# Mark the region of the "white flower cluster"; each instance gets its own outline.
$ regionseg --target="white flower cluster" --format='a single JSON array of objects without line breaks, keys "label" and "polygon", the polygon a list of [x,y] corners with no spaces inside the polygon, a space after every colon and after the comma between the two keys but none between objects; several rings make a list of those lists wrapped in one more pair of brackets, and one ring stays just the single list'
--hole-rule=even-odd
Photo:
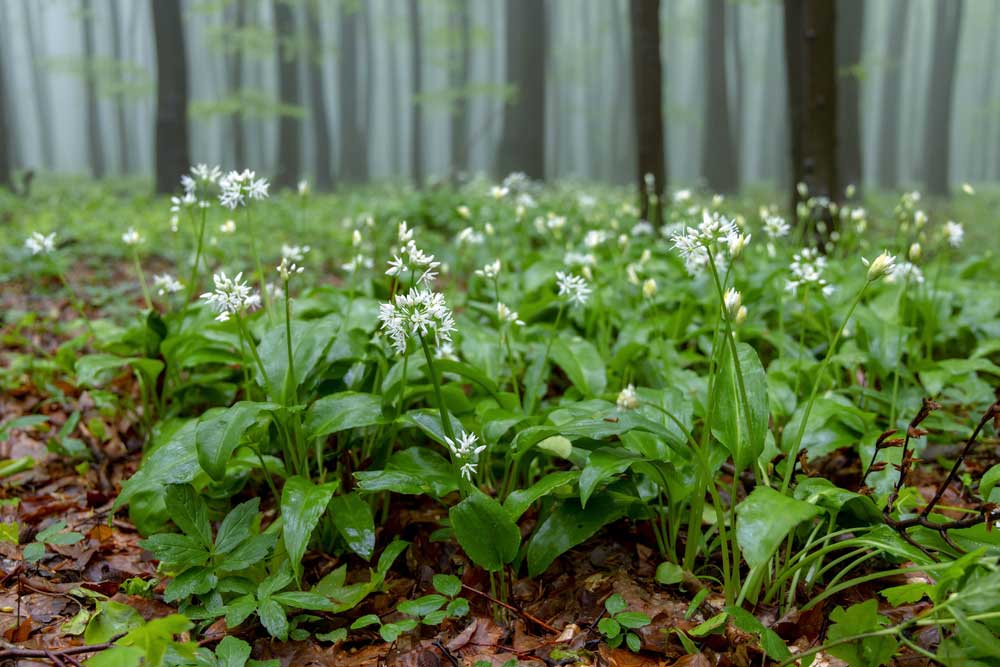
[{"label": "white flower cluster", "polygon": [[55,250],[55,243],[56,233],[51,233],[46,235],[39,232],[33,232],[25,241],[25,247],[32,255],[45,254],[49,254]]},{"label": "white flower cluster", "polygon": [[824,296],[830,296],[835,290],[834,286],[830,285],[822,276],[827,264],[827,258],[813,248],[804,248],[799,252],[794,254],[790,269],[793,278],[786,280],[785,289],[793,295],[797,294],[799,288],[813,285],[818,286]]},{"label": "white flower cluster", "polygon": [[525,322],[519,318],[518,312],[512,310],[502,302],[497,302],[497,311],[498,319],[501,324],[508,323],[514,324],[518,326],[524,326]]},{"label": "white flower cluster", "polygon": [[269,182],[263,178],[257,179],[254,171],[247,169],[242,172],[232,171],[221,177],[218,182],[222,192],[219,197],[220,203],[231,211],[246,204],[247,199],[260,200],[268,197]]},{"label": "white flower cluster", "polygon": [[630,384],[621,390],[616,399],[616,404],[619,410],[631,410],[636,409],[639,405],[639,400],[633,384]]},{"label": "white flower cluster", "polygon": [[162,296],[162,295],[179,292],[183,288],[183,284],[175,278],[169,274],[159,274],[154,276],[153,282],[158,294]]},{"label": "white flower cluster", "polygon": [[943,230],[945,239],[952,248],[958,248],[962,243],[964,239],[964,228],[962,224],[954,221],[949,221],[945,223]]},{"label": "white flower cluster", "polygon": [[923,273],[920,268],[910,261],[902,261],[894,265],[890,273],[886,275],[885,279],[887,283],[893,284],[899,281],[920,285],[924,283],[925,279]]},{"label": "white flower cluster", "polygon": [[398,295],[394,302],[380,304],[378,317],[382,329],[390,339],[395,350],[400,354],[405,354],[409,338],[415,336],[425,337],[433,332],[438,346],[451,342],[451,334],[455,329],[453,316],[442,294],[425,289],[414,288],[404,295]]},{"label": "white flower cluster", "polygon": [[772,240],[787,236],[790,232],[790,226],[783,217],[766,213],[763,218],[763,229],[768,238]]},{"label": "white flower cluster", "polygon": [[742,297],[741,293],[733,288],[729,288],[725,293],[723,306],[727,319],[736,326],[740,326],[746,318],[748,313],[746,307],[742,305]]},{"label": "white flower cluster", "polygon": [[144,240],[137,230],[131,227],[130,226],[122,236],[122,240],[125,245],[130,246],[135,246],[141,244]]},{"label": "white flower cluster", "polygon": [[205,186],[218,184],[222,176],[222,172],[219,166],[210,167],[203,163],[190,167],[190,173],[185,175],[181,176],[181,185],[185,191],[185,195],[194,198],[199,184]]},{"label": "white flower cluster", "polygon": [[310,245],[296,246],[298,245],[290,246],[286,244],[282,244],[281,251],[282,258],[287,259],[293,262],[302,262],[305,256],[311,249]]},{"label": "white flower cluster", "polygon": [[261,304],[260,295],[252,290],[248,283],[242,281],[242,271],[230,280],[224,272],[214,274],[213,279],[215,288],[213,292],[203,293],[200,298],[208,302],[218,314],[216,320],[222,322],[228,321],[231,315],[258,308]]},{"label": "white flower cluster", "polygon": [[478,437],[473,433],[460,432],[454,439],[445,436],[445,441],[454,458],[461,463],[460,473],[467,480],[471,482],[477,468],[479,455],[486,449],[485,445],[477,445]]},{"label": "white flower cluster", "polygon": [[[438,275],[434,269],[440,267],[440,262],[435,261],[434,256],[425,253],[417,247],[410,230],[405,244],[393,258],[388,262],[389,266],[385,273],[387,275],[402,278],[408,273],[414,280],[414,285],[418,286],[422,284],[429,286]],[[401,240],[404,235],[405,227],[403,222],[400,234]]]},{"label": "white flower cluster", "polygon": [[670,239],[684,260],[688,272],[693,275],[700,273],[709,262],[709,252],[716,253],[718,248],[723,246],[728,248],[732,260],[738,257],[751,239],[751,235],[744,235],[734,221],[730,220],[704,209],[702,213],[702,222],[696,227],[687,226],[672,234]]},{"label": "white flower cluster", "polygon": [[496,259],[494,262],[486,264],[482,269],[475,270],[475,275],[491,280],[496,279],[500,272],[502,267],[500,259]]},{"label": "white flower cluster", "polygon": [[292,275],[300,274],[304,271],[304,267],[299,266],[290,260],[288,256],[284,256],[279,264],[276,268],[276,270],[281,277],[283,281],[288,281]]},{"label": "white flower cluster", "polygon": [[566,296],[571,305],[585,306],[592,291],[584,278],[575,275],[562,272],[556,272],[556,277],[558,292],[558,296]]}]

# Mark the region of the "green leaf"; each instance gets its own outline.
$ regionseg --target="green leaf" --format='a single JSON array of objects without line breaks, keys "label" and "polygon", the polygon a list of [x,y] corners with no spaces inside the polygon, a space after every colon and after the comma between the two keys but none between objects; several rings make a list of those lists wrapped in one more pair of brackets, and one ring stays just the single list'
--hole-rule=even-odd
[{"label": "green leaf", "polygon": [[878,524],[882,522],[882,516],[881,512],[870,497],[840,488],[827,479],[820,477],[803,478],[798,481],[794,490],[794,497],[828,510],[832,515],[844,511],[869,524]]},{"label": "green leaf", "polygon": [[204,500],[190,485],[171,485],[167,487],[165,496],[166,508],[172,520],[183,533],[195,539],[208,550],[213,544],[211,526],[208,517],[208,510]]},{"label": "green leaf", "polygon": [[616,592],[607,598],[604,605],[606,610],[610,615],[614,616],[625,611],[628,607],[627,603],[621,595]]},{"label": "green leaf", "polygon": [[645,627],[651,623],[651,619],[644,613],[631,611],[626,611],[615,615],[615,620],[625,628],[634,629]]},{"label": "green leaf", "polygon": [[258,614],[262,624],[271,636],[283,641],[287,639],[289,624],[285,612],[280,603],[272,599],[266,599],[260,603]]},{"label": "green leaf", "polygon": [[[881,630],[889,621],[878,614],[878,601],[873,598],[847,608],[838,607],[831,613],[830,618],[833,623],[827,632],[827,642],[833,642]],[[832,655],[845,661],[853,667],[879,667],[890,660],[898,647],[896,639],[890,635],[863,638],[830,647],[826,650]]]},{"label": "green leaf", "polygon": [[282,493],[281,503],[282,527],[285,547],[297,578],[301,576],[301,562],[309,543],[312,533],[326,509],[339,484],[336,481],[318,485],[302,477],[295,476],[286,480]]},{"label": "green leaf", "polygon": [[304,428],[309,438],[318,438],[349,429],[381,424],[387,422],[382,413],[382,404],[381,397],[371,394],[347,391],[326,396],[318,400],[310,406],[305,415]]},{"label": "green leaf", "polygon": [[462,587],[460,579],[453,575],[435,574],[432,578],[432,584],[434,589],[445,596],[454,597],[460,594]]},{"label": "green leaf", "polygon": [[1000,658],[1000,642],[998,642],[996,633],[982,623],[968,619],[964,612],[954,606],[949,608],[956,621],[961,639],[966,644],[974,648],[979,657]]},{"label": "green leaf", "polygon": [[242,401],[229,408],[217,408],[208,411],[199,419],[196,432],[196,445],[199,463],[204,471],[217,481],[224,479],[227,464],[245,432],[255,424],[261,412],[279,408],[278,404]]},{"label": "green leaf", "polygon": [[386,574],[398,556],[402,554],[409,545],[409,542],[396,539],[385,548],[379,559],[377,566],[377,572],[382,575]]},{"label": "green leaf", "polygon": [[458,479],[451,464],[435,451],[419,447],[412,447],[393,453],[383,471],[364,471],[355,473],[359,488],[368,492],[385,491],[413,495],[421,495],[426,494],[436,498],[442,497],[458,489]]},{"label": "green leaf", "polygon": [[655,580],[662,585],[671,585],[679,583],[683,580],[683,568],[674,563],[668,562],[663,562],[658,565],[655,574]]},{"label": "green leaf", "polygon": [[211,567],[193,567],[187,569],[172,580],[167,586],[164,592],[164,602],[170,602],[187,600],[194,595],[202,595],[211,591],[218,584],[218,578]]},{"label": "green leaf", "polygon": [[225,608],[225,620],[228,628],[235,628],[252,615],[257,609],[257,600],[252,594],[248,594],[230,601]]},{"label": "green leaf", "polygon": [[259,498],[254,498],[238,505],[228,514],[220,525],[216,538],[213,553],[217,555],[224,555],[232,551],[250,537],[252,525],[258,513],[259,505]]},{"label": "green leaf", "polygon": [[195,439],[198,420],[189,420],[173,432],[164,442],[154,441],[153,446],[143,458],[141,465],[135,474],[124,483],[122,490],[112,507],[116,510],[129,502],[137,493],[150,492],[160,496],[168,484],[184,484],[192,481],[201,470],[199,465]]},{"label": "green leaf", "polygon": [[558,556],[594,535],[601,527],[618,519],[625,514],[624,508],[615,501],[610,494],[600,493],[591,498],[587,508],[583,509],[575,499],[569,499],[561,503],[538,527],[528,543],[526,555],[528,566],[529,576],[534,577],[544,572]]},{"label": "green leaf", "polygon": [[179,566],[188,567],[202,565],[208,560],[210,553],[195,538],[175,533],[163,533],[154,535],[139,542],[140,546],[148,550],[169,569],[174,569]]},{"label": "green leaf", "polygon": [[122,634],[143,623],[143,618],[136,609],[128,605],[111,600],[103,600],[96,603],[96,610],[86,628],[83,639],[85,644],[97,644],[104,643]]},{"label": "green leaf", "polygon": [[736,626],[745,632],[756,634],[759,639],[761,648],[770,659],[777,661],[783,661],[790,657],[791,653],[783,640],[771,629],[767,627],[754,615],[738,606],[728,606],[725,610]]},{"label": "green leaf", "polygon": [[[316,320],[306,321],[293,319],[291,323],[292,337],[292,349],[296,386],[302,386],[311,376],[334,341],[341,326],[340,317],[335,315]],[[255,381],[267,391],[270,400],[292,403],[285,400],[286,376],[288,372],[288,359],[285,324],[283,319],[264,333],[258,346],[258,351],[263,363],[270,384],[266,387],[258,367],[254,366]]]},{"label": "green leaf", "polygon": [[504,503],[504,508],[516,522],[532,503],[561,487],[572,484],[580,475],[580,471],[559,471],[550,473],[526,489],[517,490],[508,495]]},{"label": "green leaf", "polygon": [[1000,464],[996,464],[986,471],[981,477],[979,487],[979,495],[986,501],[991,502],[990,497],[994,489],[1000,481]]},{"label": "green leaf", "polygon": [[77,384],[81,386],[99,387],[104,385],[115,377],[119,373],[121,368],[128,365],[144,375],[147,380],[155,379],[164,366],[162,361],[154,359],[120,357],[108,354],[92,354],[81,357],[76,363],[75,367]]},{"label": "green leaf", "polygon": [[457,598],[450,601],[445,610],[447,615],[450,617],[461,617],[467,615],[469,612],[469,604],[467,599],[463,598]]},{"label": "green leaf", "polygon": [[587,465],[580,475],[579,482],[581,506],[586,507],[587,501],[596,489],[599,484],[626,470],[634,463],[643,459],[639,455],[620,447],[603,447],[591,452]]},{"label": "green leaf", "polygon": [[227,635],[219,642],[215,652],[218,659],[218,667],[244,667],[251,653],[251,647],[249,643],[231,635]]},{"label": "green leaf", "polygon": [[736,527],[737,541],[747,562],[753,569],[766,563],[790,531],[802,522],[816,516],[820,511],[817,507],[803,501],[784,495],[769,487],[759,486],[736,507],[737,519]]},{"label": "green leaf", "polygon": [[368,614],[358,618],[351,624],[350,629],[353,630],[361,629],[373,625],[380,625],[381,622],[378,616],[374,614]]},{"label": "green leaf", "polygon": [[446,604],[447,600],[443,595],[435,594],[431,594],[412,600],[408,600],[400,603],[397,607],[397,611],[407,615],[421,617],[439,610]]},{"label": "green leaf", "polygon": [[621,631],[621,627],[619,623],[612,618],[604,617],[598,623],[598,630],[604,635],[609,638],[613,638],[619,635]]},{"label": "green leaf", "polygon": [[366,560],[370,559],[374,551],[375,543],[375,532],[374,519],[370,506],[356,493],[351,493],[335,497],[330,502],[330,513],[337,530],[351,550]]},{"label": "green leaf", "polygon": [[182,615],[178,614],[172,614],[165,617],[154,619],[129,631],[126,635],[115,643],[121,646],[133,646],[142,650],[145,657],[145,663],[151,667],[157,667],[162,664],[164,656],[168,648],[180,649],[182,645],[174,641],[174,636],[190,630],[193,626],[192,622]]},{"label": "green leaf", "polygon": [[413,629],[417,626],[417,621],[411,619],[407,619],[398,622],[385,624],[380,627],[379,633],[383,640],[390,643],[396,641],[400,635]]},{"label": "green leaf", "polygon": [[456,538],[471,560],[476,564],[489,571],[498,571],[517,556],[517,552],[521,542],[520,532],[515,522],[497,501],[476,489],[472,494],[450,509],[449,515]]},{"label": "green leaf", "polygon": [[277,540],[277,533],[264,533],[252,537],[241,544],[228,554],[224,560],[217,566],[217,570],[228,572],[238,572],[246,569],[264,560],[270,550]]},{"label": "green leaf", "polygon": [[625,640],[628,647],[631,651],[636,653],[640,651],[641,647],[641,641],[639,637],[634,633],[630,633],[632,632],[626,634]]},{"label": "green leaf", "polygon": [[39,542],[32,542],[25,546],[22,551],[22,557],[25,561],[33,563],[41,559],[45,554],[45,545]]},{"label": "green leaf", "polygon": [[723,346],[719,368],[719,377],[716,392],[716,435],[730,453],[738,471],[744,470],[754,462],[763,450],[769,415],[766,374],[755,350],[749,344],[737,343],[737,353],[749,407],[749,424],[740,395],[737,378],[729,346]]},{"label": "green leaf", "polygon": [[318,641],[330,642],[335,644],[346,640],[348,633],[348,628],[338,628],[326,633],[319,633],[314,636]]},{"label": "green leaf", "polygon": [[270,598],[276,600],[286,608],[301,609],[313,611],[336,611],[336,605],[330,601],[327,597],[319,593],[307,591],[289,591],[275,594]]},{"label": "green leaf", "polygon": [[697,637],[702,637],[713,633],[717,630],[724,627],[728,614],[724,611],[708,619],[697,626],[688,630],[688,634]]},{"label": "green leaf", "polygon": [[554,339],[549,356],[566,374],[575,387],[586,397],[593,397],[604,393],[606,386],[606,376],[604,362],[595,346],[587,340],[578,336],[574,336],[568,339],[560,336]]}]

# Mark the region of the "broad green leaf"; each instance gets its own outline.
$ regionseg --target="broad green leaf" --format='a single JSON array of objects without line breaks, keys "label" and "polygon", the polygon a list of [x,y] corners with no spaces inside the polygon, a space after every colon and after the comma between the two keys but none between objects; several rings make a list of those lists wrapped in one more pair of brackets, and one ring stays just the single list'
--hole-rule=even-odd
[{"label": "broad green leaf", "polygon": [[281,604],[272,599],[266,599],[259,604],[258,613],[261,623],[271,636],[283,641],[287,640],[289,625],[287,616]]},{"label": "broad green leaf", "polygon": [[124,482],[122,490],[112,508],[117,509],[126,504],[138,493],[150,492],[162,497],[167,485],[190,483],[201,470],[199,465],[195,439],[198,420],[188,420],[162,441],[154,441],[152,449],[143,457],[142,463],[134,475]]},{"label": "broad green leaf", "polygon": [[406,549],[409,545],[409,542],[396,539],[386,547],[380,556],[377,565],[377,572],[382,575],[386,574],[394,562]]},{"label": "broad green leaf", "polygon": [[591,452],[587,465],[580,474],[579,482],[581,506],[585,507],[588,500],[599,484],[628,469],[633,463],[642,460],[640,456],[630,451],[620,447],[603,447]]},{"label": "broad green leaf", "polygon": [[76,363],[75,367],[77,382],[80,386],[100,387],[115,377],[123,366],[128,366],[144,376],[146,380],[153,380],[163,368],[163,362],[156,359],[149,359],[130,357],[120,357],[108,354],[92,354],[81,357]]},{"label": "broad green leaf", "polygon": [[215,650],[218,660],[218,667],[244,667],[251,653],[251,647],[249,643],[231,635],[226,635],[219,643]]},{"label": "broad green leaf", "polygon": [[598,396],[606,390],[606,376],[604,362],[595,346],[587,340],[577,335],[570,338],[558,337],[553,341],[550,353],[551,358],[566,374],[577,389],[586,397]]},{"label": "broad green leaf", "polygon": [[603,526],[616,520],[625,514],[624,508],[615,502],[610,494],[600,493],[592,497],[586,509],[582,508],[576,499],[569,499],[561,503],[538,527],[528,543],[526,555],[529,575],[533,577],[543,573],[558,556],[592,536]]},{"label": "broad green leaf", "polygon": [[650,624],[651,620],[646,614],[640,612],[630,611],[626,611],[615,615],[615,620],[621,625],[626,628],[632,629],[636,629],[644,627]]},{"label": "broad green leaf", "polygon": [[375,532],[374,519],[370,506],[356,492],[334,497],[330,503],[330,513],[337,530],[352,551],[367,560],[371,558],[375,545]]},{"label": "broad green leaf", "polygon": [[225,558],[217,567],[220,571],[231,572],[239,572],[264,560],[277,540],[277,534],[265,532],[254,536],[243,542],[233,550],[227,554]]},{"label": "broad green leaf", "polygon": [[628,608],[628,604],[620,594],[616,593],[609,596],[605,601],[604,605],[607,612],[612,616],[614,616],[623,612]]},{"label": "broad green leaf", "polygon": [[168,648],[172,648],[182,654],[187,653],[189,657],[193,657],[195,644],[185,646],[178,642],[174,641],[174,636],[190,630],[194,624],[184,616],[179,614],[172,614],[161,618],[156,618],[129,631],[126,635],[116,642],[119,646],[133,646],[142,650],[145,656],[145,663],[151,667],[157,667],[162,664],[164,656]]},{"label": "broad green leaf", "polygon": [[[302,386],[312,375],[335,340],[341,325],[339,316],[332,315],[318,320],[305,321],[293,319],[291,323],[294,371],[296,387]],[[286,377],[288,373],[288,358],[285,323],[283,319],[265,332],[258,346],[258,350],[267,374],[268,385],[266,386],[258,368],[254,365],[255,377],[258,384],[267,390],[268,396],[272,401],[285,402]]]},{"label": "broad green leaf", "polygon": [[417,599],[404,601],[397,605],[397,611],[407,615],[421,617],[439,610],[446,604],[447,600],[443,595],[435,594],[423,596]]},{"label": "broad green leaf", "polygon": [[301,575],[301,562],[309,543],[312,533],[326,509],[338,485],[337,481],[318,485],[302,477],[294,476],[286,480],[282,493],[281,504],[282,528],[285,547],[297,578]]},{"label": "broad green leaf", "polygon": [[838,487],[828,480],[821,477],[812,477],[799,480],[794,490],[794,496],[799,499],[826,509],[832,514],[836,514],[842,511],[849,513],[858,519],[870,524],[882,523],[882,514],[870,497],[866,496]]},{"label": "broad green leaf", "polygon": [[777,661],[785,660],[792,655],[785,643],[772,629],[767,627],[755,616],[741,607],[735,606],[728,606],[725,610],[736,626],[745,632],[756,634],[759,639],[761,648],[770,659]]},{"label": "broad green leaf", "polygon": [[383,471],[363,471],[355,473],[359,488],[366,492],[385,491],[413,495],[427,494],[437,498],[443,497],[458,488],[458,479],[451,464],[435,451],[419,447],[411,447],[404,450],[395,452],[390,458]]},{"label": "broad green leaf", "polygon": [[[831,612],[830,619],[833,623],[827,632],[827,641],[832,642],[880,630],[888,623],[888,619],[878,614],[878,601],[873,598],[846,608],[838,607]],[[896,639],[889,635],[864,638],[849,642],[831,646],[827,649],[830,654],[845,661],[853,667],[878,667],[887,663],[895,653],[898,646]]]},{"label": "broad green leaf", "polygon": [[229,553],[250,537],[253,523],[258,513],[260,498],[254,498],[242,503],[229,512],[220,525],[216,538],[213,553],[217,555],[224,555]]},{"label": "broad green leaf", "polygon": [[440,593],[449,597],[454,597],[460,594],[462,586],[460,579],[453,575],[435,574],[432,578],[432,582],[434,589]]},{"label": "broad green leaf", "polygon": [[[432,439],[441,444],[447,446],[446,439],[443,429],[439,410],[423,409],[421,410],[411,410],[401,417],[401,422],[411,424],[416,426]],[[456,435],[463,431],[463,426],[459,420],[449,413],[452,429]]]},{"label": "broad green leaf", "polygon": [[96,602],[96,610],[87,626],[83,636],[85,644],[99,644],[109,641],[113,638],[122,634],[143,623],[143,618],[136,609],[128,605],[111,600],[101,600]]},{"label": "broad green leaf", "polygon": [[315,611],[325,611],[332,612],[336,610],[336,605],[325,596],[317,592],[303,591],[286,591],[288,592],[277,593],[271,596],[272,599],[277,601],[287,608],[308,610]]},{"label": "broad green leaf", "polygon": [[617,637],[621,631],[621,626],[614,618],[604,617],[598,622],[598,630],[604,635],[609,638]]},{"label": "broad green leaf", "polygon": [[204,471],[217,481],[221,481],[225,476],[226,466],[243,435],[258,419],[261,412],[277,409],[278,404],[242,401],[229,408],[209,410],[199,419],[196,432],[196,444],[199,463]]},{"label": "broad green leaf", "polygon": [[212,568],[203,566],[189,568],[170,581],[164,592],[164,601],[169,603],[186,600],[194,595],[202,595],[210,592],[218,584],[218,579]]},{"label": "broad green leaf", "polygon": [[476,564],[489,571],[498,571],[517,556],[517,552],[521,542],[520,532],[515,522],[497,501],[476,489],[473,493],[449,510],[449,516],[457,540],[471,560]]},{"label": "broad green leaf", "polygon": [[436,370],[441,373],[452,373],[468,379],[491,395],[495,395],[498,390],[495,382],[478,368],[467,363],[445,359],[439,359],[434,361]]},{"label": "broad green leaf", "polygon": [[317,438],[345,430],[379,424],[386,421],[382,413],[382,404],[381,397],[371,394],[348,391],[325,396],[311,405],[305,415],[304,427],[309,438]]},{"label": "broad green leaf", "polygon": [[736,528],[737,540],[747,562],[752,568],[760,566],[767,562],[785,537],[801,522],[816,516],[821,511],[815,506],[788,496],[768,487],[759,486],[736,507],[737,523]]},{"label": "broad green leaf", "polygon": [[1000,463],[988,469],[982,476],[980,480],[979,491],[980,496],[985,500],[991,502],[990,498],[994,489],[1000,481]]},{"label": "broad green leaf", "polygon": [[549,494],[554,490],[573,483],[581,474],[577,471],[558,471],[547,475],[528,488],[514,491],[504,500],[504,508],[516,522],[526,510],[537,500]]},{"label": "broad green leaf", "polygon": [[682,582],[684,577],[683,570],[678,564],[668,562],[663,562],[658,565],[655,574],[655,580],[662,585],[672,585]]},{"label": "broad green leaf", "polygon": [[167,487],[165,497],[166,507],[173,521],[183,533],[194,538],[207,549],[211,548],[213,542],[207,507],[203,498],[188,484],[181,485],[171,485]]},{"label": "broad green leaf", "polygon": [[715,434],[729,451],[738,471],[744,470],[754,462],[763,450],[768,423],[768,404],[766,374],[754,349],[745,343],[738,343],[736,348],[749,408],[749,427],[729,346],[723,346],[720,362],[716,399]]},{"label": "broad green leaf", "polygon": [[206,547],[196,539],[192,537],[175,533],[163,533],[154,535],[139,542],[140,546],[148,550],[169,569],[178,567],[202,565],[209,559],[209,553]]}]

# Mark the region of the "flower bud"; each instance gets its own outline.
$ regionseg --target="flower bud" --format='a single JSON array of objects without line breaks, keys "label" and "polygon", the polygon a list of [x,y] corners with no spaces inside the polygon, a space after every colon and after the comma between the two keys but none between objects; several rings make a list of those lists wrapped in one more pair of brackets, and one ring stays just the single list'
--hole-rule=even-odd
[{"label": "flower bud", "polygon": [[868,267],[867,276],[867,280],[871,282],[875,281],[891,273],[895,267],[895,257],[887,252],[889,251],[883,251],[880,255],[870,262],[862,257],[863,264]]},{"label": "flower bud", "polygon": [[651,299],[657,292],[657,284],[654,278],[649,278],[643,283],[642,288],[643,296],[647,299]]},{"label": "flower bud", "polygon": [[911,244],[909,250],[908,255],[911,262],[915,262],[919,260],[922,254],[922,250],[921,246],[919,242],[915,242]]}]

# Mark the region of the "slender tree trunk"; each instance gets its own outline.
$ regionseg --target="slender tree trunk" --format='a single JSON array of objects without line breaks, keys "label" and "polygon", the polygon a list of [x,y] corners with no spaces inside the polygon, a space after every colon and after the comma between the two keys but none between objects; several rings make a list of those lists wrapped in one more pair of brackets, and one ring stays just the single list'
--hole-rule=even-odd
[{"label": "slender tree trunk", "polygon": [[357,36],[360,29],[360,9],[340,2],[339,17],[339,31],[338,66],[340,93],[340,136],[341,148],[339,173],[341,181],[351,183],[364,182],[368,177],[368,154],[358,116],[360,92],[358,72],[358,49]]},{"label": "slender tree trunk", "polygon": [[30,59],[30,71],[35,102],[44,167],[52,170],[55,166],[55,161],[52,134],[51,114],[52,108],[48,81],[42,69],[44,33],[38,33],[34,12],[40,6],[36,3],[26,0],[22,1],[22,11],[25,18],[25,34],[28,44]]},{"label": "slender tree trunk", "polygon": [[452,173],[456,175],[466,173],[469,168],[469,111],[468,90],[472,56],[471,39],[471,8],[466,2],[459,2],[454,5],[450,15],[451,29],[455,39],[454,59],[451,69],[451,88],[455,95],[451,113],[451,141],[450,145]]},{"label": "slender tree trunk", "polygon": [[103,150],[103,143],[96,87],[96,53],[94,31],[94,8],[92,0],[81,0],[85,65],[87,74],[85,81],[85,91],[87,114],[87,140],[91,171],[95,178],[103,178],[106,173],[106,168]]},{"label": "slender tree trunk", "polygon": [[326,101],[323,70],[324,48],[321,26],[320,7],[311,3],[308,7],[308,18],[307,22],[309,35],[308,66],[311,94],[311,118],[314,132],[315,160],[314,187],[320,191],[327,191],[333,188],[331,139]]},{"label": "slender tree trunk", "polygon": [[[984,115],[982,139],[978,141],[978,169],[977,174],[982,181],[989,181],[992,176],[992,156],[997,152],[994,146],[990,141],[994,134],[994,119],[995,113],[992,108],[997,74],[996,60],[998,43],[996,39],[987,39],[984,69],[987,80],[983,90],[980,106]],[[992,4],[988,35],[1000,35],[1000,3]]]},{"label": "slender tree trunk", "polygon": [[[401,91],[400,74],[401,64],[399,58],[398,40],[394,36],[387,40],[387,56],[389,117],[391,172],[394,176],[401,177],[407,168],[403,165],[402,150],[402,113],[403,105]],[[398,7],[399,4],[391,3],[391,7]]]},{"label": "slender tree trunk", "polygon": [[743,155],[746,149],[745,142],[746,135],[744,125],[745,86],[744,53],[742,35],[742,18],[741,13],[743,6],[740,2],[730,4],[727,14],[729,24],[727,28],[730,36],[729,62],[733,82],[732,86],[733,92],[729,106],[730,118],[735,153],[734,158],[734,166],[737,184],[742,182]]},{"label": "slender tree trunk", "polygon": [[[124,94],[118,92],[115,97],[115,117],[117,136],[117,156],[119,173],[129,173],[128,157],[129,153],[128,148],[129,143]],[[119,3],[110,0],[109,3],[112,55],[116,63],[120,66],[124,60],[120,11]]]},{"label": "slender tree trunk", "polygon": [[548,8],[545,0],[506,0],[506,56],[508,81],[517,87],[514,99],[505,107],[503,132],[499,152],[499,170],[502,175],[517,171],[523,172],[530,178],[540,180],[545,178],[546,156],[545,106],[548,28],[547,13]]},{"label": "slender tree trunk", "polygon": [[360,137],[366,154],[364,180],[370,180],[370,160],[368,156],[369,142],[374,124],[375,109],[374,105],[376,85],[375,54],[373,34],[373,11],[370,2],[362,2],[360,18],[363,41],[363,58],[361,62],[363,66],[364,95],[363,99],[364,103],[363,112],[359,119]]},{"label": "slender tree trunk", "polygon": [[[283,105],[297,108],[301,106],[298,59],[294,55],[294,43],[296,35],[296,26],[295,17],[291,5],[285,0],[274,0],[273,6],[275,26],[278,42],[276,50],[278,61],[279,95]],[[278,151],[274,182],[276,188],[295,188],[300,178],[301,160],[301,118],[283,112],[279,121]]]},{"label": "slender tree trunk", "polygon": [[[804,183],[810,196],[824,196],[836,202],[840,193],[838,176],[837,109],[836,31],[830,27],[836,26],[835,0],[784,0],[785,49],[788,84],[792,176],[794,184]],[[816,213],[825,223],[825,229],[815,230],[821,242],[832,229],[834,221],[825,207]],[[793,219],[798,222],[796,213],[797,191],[793,184],[791,193]]]},{"label": "slender tree trunk", "polygon": [[[637,172],[640,201],[640,217],[659,227],[662,223],[662,200],[666,188],[667,170],[666,171],[662,88],[663,76],[660,43],[660,0],[630,0],[630,17],[632,52],[632,64],[637,156]],[[655,195],[655,206],[650,211],[650,195]],[[652,183],[647,186],[647,175],[651,175]]]},{"label": "slender tree trunk", "polygon": [[[230,125],[231,143],[235,169],[244,169],[247,163],[245,122],[242,108],[230,114]],[[229,73],[229,79],[230,93],[242,98],[244,86],[244,56],[242,48],[243,40],[236,40],[236,46],[227,54],[227,66]],[[247,24],[246,5],[245,0],[237,0],[232,6],[232,22],[236,30],[241,34]]]},{"label": "slender tree trunk", "polygon": [[702,148],[702,172],[710,189],[716,192],[729,193],[738,190],[738,155],[732,133],[726,66],[726,0],[709,0],[705,5],[706,9],[702,42],[706,68],[705,105],[705,124]]},{"label": "slender tree trunk", "polygon": [[190,164],[188,124],[187,114],[188,98],[187,59],[180,3],[150,0],[156,48],[157,81],[156,133],[155,140],[156,192],[163,194],[175,191],[181,175],[186,172]]},{"label": "slender tree trunk", "polygon": [[955,66],[957,61],[958,43],[965,0],[952,0],[936,3],[933,53],[929,88],[924,147],[924,179],[928,194],[945,196],[949,193],[952,114],[955,73]]},{"label": "slender tree trunk", "polygon": [[423,160],[423,105],[419,98],[423,90],[422,77],[422,41],[420,16],[417,0],[408,0],[408,12],[410,21],[411,73],[411,171],[414,182],[419,187],[424,183]]},{"label": "slender tree trunk", "polygon": [[880,115],[879,144],[876,156],[876,180],[881,188],[888,189],[896,187],[899,182],[898,160],[899,141],[900,104],[902,92],[902,61],[909,20],[911,0],[893,0],[889,23],[890,28],[886,45],[886,68],[883,80],[880,104]]},{"label": "slender tree trunk", "polygon": [[628,0],[623,0],[626,2],[624,16],[619,2],[607,3],[611,10],[611,33],[617,74],[614,94],[607,112],[611,119],[612,133],[612,152],[613,182],[626,183],[632,180],[627,176],[636,160],[635,155],[634,131],[631,125],[631,120],[634,116],[634,103],[631,88],[631,65],[626,43],[628,27]]},{"label": "slender tree trunk", "polygon": [[11,136],[12,130],[8,115],[6,73],[4,61],[6,54],[6,50],[0,47],[0,187],[5,188],[10,191],[14,191],[11,154],[9,137]]},{"label": "slender tree trunk", "polygon": [[[861,139],[860,82],[856,69],[860,64],[863,40],[865,0],[839,0],[837,8],[837,63],[839,71],[838,92],[839,177],[842,184],[852,184],[860,189],[863,181]],[[897,30],[897,26],[892,26],[891,30]]]}]

